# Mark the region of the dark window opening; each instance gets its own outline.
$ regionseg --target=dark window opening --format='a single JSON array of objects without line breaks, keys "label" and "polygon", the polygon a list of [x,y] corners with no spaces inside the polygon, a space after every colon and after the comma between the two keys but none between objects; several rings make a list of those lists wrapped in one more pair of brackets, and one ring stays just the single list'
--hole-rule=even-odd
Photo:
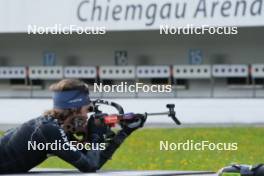
[{"label": "dark window opening", "polygon": [[25,85],[25,79],[10,79],[10,85]]},{"label": "dark window opening", "polygon": [[44,81],[43,80],[35,79],[33,80],[31,80],[32,87],[33,86],[43,86],[44,85]]},{"label": "dark window opening", "polygon": [[227,80],[227,84],[230,85],[247,85],[248,81],[247,82],[247,78],[228,78]]},{"label": "dark window opening", "polygon": [[188,80],[186,79],[179,79],[175,80],[176,87],[177,86],[182,86],[186,88],[187,90],[188,88]]},{"label": "dark window opening", "polygon": [[166,78],[154,78],[156,79],[151,79],[151,84],[168,84],[168,79]]},{"label": "dark window opening", "polygon": [[83,81],[87,84],[90,85],[94,85],[95,82],[96,84],[96,80],[94,79],[80,79]]},{"label": "dark window opening", "polygon": [[103,80],[102,83],[104,85],[112,85],[113,84],[113,80]]},{"label": "dark window opening", "polygon": [[254,80],[256,85],[264,85],[264,78],[257,78]]}]

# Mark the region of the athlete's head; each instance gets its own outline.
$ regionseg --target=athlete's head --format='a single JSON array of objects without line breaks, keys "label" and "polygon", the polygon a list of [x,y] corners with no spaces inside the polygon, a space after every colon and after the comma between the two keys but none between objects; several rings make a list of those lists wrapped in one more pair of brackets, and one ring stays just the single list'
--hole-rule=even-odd
[{"label": "athlete's head", "polygon": [[77,128],[86,125],[87,119],[87,114],[89,111],[91,102],[89,96],[89,92],[88,85],[83,82],[79,80],[73,79],[64,79],[50,86],[50,90],[53,91],[53,109],[48,111],[43,114],[46,116],[50,116],[54,118],[56,118],[66,131],[74,133],[74,132],[79,130],[75,128]]},{"label": "athlete's head", "polygon": [[87,112],[87,107],[89,106],[90,102],[88,85],[83,82],[79,80],[71,79],[64,79],[50,86],[50,90],[54,92],[53,97],[53,108],[59,110],[68,110],[70,109],[75,110],[79,110],[79,114],[85,116],[86,116]]}]

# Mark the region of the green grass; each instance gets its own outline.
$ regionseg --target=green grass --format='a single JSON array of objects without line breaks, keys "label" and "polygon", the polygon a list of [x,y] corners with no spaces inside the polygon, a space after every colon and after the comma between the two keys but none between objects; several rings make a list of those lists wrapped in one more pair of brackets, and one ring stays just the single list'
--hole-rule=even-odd
[{"label": "green grass", "polygon": [[[115,154],[112,159],[106,163],[103,169],[112,170],[120,169],[121,170],[127,169],[140,170],[154,170],[158,169],[165,170],[210,170],[215,171],[224,166],[233,163],[245,163],[249,164],[262,163],[264,162],[264,128],[250,127],[230,127],[228,128],[186,128],[164,129],[143,129],[138,131],[128,138],[125,142]],[[238,143],[238,151],[182,151],[160,151],[159,146],[161,140],[172,142],[186,142],[187,140],[191,140],[198,142],[205,140],[216,143],[218,142],[233,143]],[[55,157],[51,157],[38,167],[53,167],[72,168],[72,166]]]}]

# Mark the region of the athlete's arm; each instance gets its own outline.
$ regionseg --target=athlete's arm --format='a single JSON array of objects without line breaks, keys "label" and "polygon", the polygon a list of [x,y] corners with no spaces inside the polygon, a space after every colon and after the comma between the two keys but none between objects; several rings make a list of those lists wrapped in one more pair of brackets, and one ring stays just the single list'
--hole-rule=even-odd
[{"label": "athlete's arm", "polygon": [[109,159],[125,139],[127,136],[125,132],[121,130],[113,139],[110,143],[106,148],[105,150],[90,150],[85,154],[82,152],[73,147],[70,147],[70,142],[64,132],[63,129],[58,126],[57,126],[49,124],[45,125],[40,126],[40,132],[43,137],[45,142],[48,143],[52,143],[58,141],[60,141],[63,147],[56,150],[49,151],[51,152],[51,153],[56,155],[67,162],[71,164],[83,172],[93,172],[101,168],[105,162]]}]

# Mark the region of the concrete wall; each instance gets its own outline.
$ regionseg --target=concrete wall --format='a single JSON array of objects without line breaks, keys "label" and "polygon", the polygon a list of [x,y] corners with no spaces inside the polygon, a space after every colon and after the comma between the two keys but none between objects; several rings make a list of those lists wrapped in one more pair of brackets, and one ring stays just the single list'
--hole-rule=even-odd
[{"label": "concrete wall", "polygon": [[[160,35],[158,31],[111,32],[103,36],[79,35],[38,35],[16,34],[0,34],[0,65],[43,65],[43,52],[48,51],[56,52],[57,58],[57,65],[114,65],[114,50],[128,50],[128,63],[133,65],[188,64],[188,50],[194,48],[202,49],[204,57],[203,64],[216,64],[220,63],[227,64],[241,64],[264,63],[264,27],[251,27],[249,28],[239,28],[239,35]],[[254,89],[231,89],[226,84],[226,80],[217,80],[215,83],[215,90],[211,92],[210,80],[191,80],[189,84],[189,89],[183,90],[179,90],[173,95],[168,95],[171,97],[175,96],[180,98],[185,97],[189,98],[200,97],[207,98],[212,96],[221,98],[226,97],[238,97],[242,98],[259,97],[264,97],[264,89],[252,90]],[[49,95],[49,93],[41,90],[32,92],[26,91],[16,91],[6,85],[1,82],[0,87],[0,97],[44,97]]]},{"label": "concrete wall", "polygon": [[237,64],[264,63],[264,27],[249,28],[238,28],[239,35],[160,35],[158,31],[147,31],[143,32],[139,31],[131,32],[110,32],[102,36],[80,35],[39,35],[17,34],[0,34],[0,62],[9,65],[42,65],[43,51],[52,51],[57,54],[57,65],[110,65],[114,64],[114,50],[128,50],[129,64],[143,65],[146,64],[189,64],[188,55],[189,49],[195,48],[202,49],[204,57],[203,64],[213,64],[218,63]]},{"label": "concrete wall", "polygon": [[[153,112],[166,111],[165,107],[167,103],[174,103],[176,107],[175,109],[178,117],[183,123],[192,123],[196,124],[201,123],[229,123],[233,124],[238,123],[264,123],[264,108],[263,110],[264,99],[112,99],[117,103],[121,104],[126,112],[137,112],[141,113],[148,112]],[[17,124],[38,116],[46,110],[52,108],[52,99],[0,99],[0,124]],[[151,117],[148,119],[148,123],[172,123],[171,119],[165,116],[161,116],[159,117]],[[107,112],[112,113],[116,112],[110,107],[106,108]]]}]

